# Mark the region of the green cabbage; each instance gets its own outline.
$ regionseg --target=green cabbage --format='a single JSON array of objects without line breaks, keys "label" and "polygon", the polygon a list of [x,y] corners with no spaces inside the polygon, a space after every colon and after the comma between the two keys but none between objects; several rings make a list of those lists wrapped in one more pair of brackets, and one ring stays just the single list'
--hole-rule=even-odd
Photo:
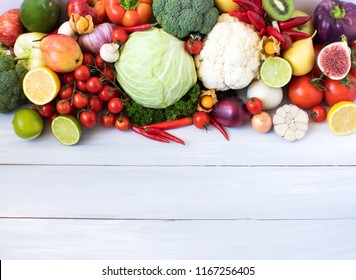
[{"label": "green cabbage", "polygon": [[184,96],[197,81],[197,76],[194,63],[192,56],[185,51],[184,42],[158,28],[152,28],[148,31],[136,32],[130,35],[129,40],[125,43],[120,51],[120,58],[115,64],[118,82],[125,92],[136,102],[145,107],[154,108],[165,108],[173,104]]}]

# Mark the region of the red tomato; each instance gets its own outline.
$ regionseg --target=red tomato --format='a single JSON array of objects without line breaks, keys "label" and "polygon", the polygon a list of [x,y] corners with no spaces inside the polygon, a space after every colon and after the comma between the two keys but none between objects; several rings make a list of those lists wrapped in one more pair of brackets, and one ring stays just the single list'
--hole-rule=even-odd
[{"label": "red tomato", "polygon": [[50,123],[52,123],[53,120],[58,116],[57,113],[53,113],[55,114],[52,114],[49,118]]},{"label": "red tomato", "polygon": [[116,119],[115,115],[109,112],[107,113],[102,113],[101,116],[100,120],[102,125],[102,126],[107,127],[113,127],[115,125],[115,121]]},{"label": "red tomato", "polygon": [[345,80],[334,80],[327,78],[325,81],[324,85],[327,90],[325,91],[324,95],[324,99],[327,104],[331,106],[341,101],[350,101],[354,102],[356,99],[356,84],[351,84],[351,82],[356,82],[356,77],[350,76],[349,81],[350,82],[349,86],[350,88],[343,84]]},{"label": "red tomato", "polygon": [[130,123],[131,125],[129,118],[125,116],[120,116],[116,118],[115,122],[115,126],[118,130],[123,131],[125,131],[129,129],[130,127]]},{"label": "red tomato", "polygon": [[97,77],[90,77],[86,82],[86,88],[89,93],[97,93],[101,90],[103,86],[99,78]]},{"label": "red tomato", "polygon": [[88,108],[93,111],[97,113],[101,111],[103,107],[103,101],[97,96],[95,95],[90,98],[89,99]]},{"label": "red tomato", "polygon": [[64,115],[70,114],[72,110],[72,106],[70,100],[68,99],[62,99],[58,101],[56,105],[56,109],[59,114]]},{"label": "red tomato", "polygon": [[104,85],[101,91],[99,91],[98,95],[101,100],[104,101],[110,101],[111,99],[116,97],[119,96],[119,92],[113,87],[108,85]]},{"label": "red tomato", "polygon": [[101,58],[100,54],[97,54],[94,59],[95,64],[99,69],[103,70],[105,67],[106,62]]},{"label": "red tomato", "polygon": [[288,91],[288,95],[291,103],[303,109],[309,109],[317,105],[319,105],[323,98],[323,90],[319,89],[313,84],[311,82],[312,78],[310,74],[300,76],[294,76],[291,81],[289,85]]},{"label": "red tomato", "polygon": [[118,28],[114,30],[111,35],[112,39],[112,42],[118,43],[122,45],[125,44],[128,38],[128,35],[126,31],[122,29]]},{"label": "red tomato", "polygon": [[87,91],[86,86],[86,82],[84,81],[76,81],[76,86],[77,90],[79,90],[81,92],[85,92]]},{"label": "red tomato", "polygon": [[60,88],[59,95],[61,99],[65,99],[70,98],[72,97],[74,88],[73,87],[72,85],[65,85]]},{"label": "red tomato", "polygon": [[113,69],[113,67],[111,67],[107,66],[103,71],[105,73],[101,73],[100,78],[102,81],[107,82],[115,82],[115,73]]},{"label": "red tomato", "polygon": [[313,121],[317,122],[321,122],[325,121],[325,120],[327,116],[327,112],[325,108],[326,107],[320,106],[322,105],[318,105],[311,108],[310,113],[310,115]]},{"label": "red tomato", "polygon": [[78,92],[74,94],[73,99],[73,104],[76,108],[81,109],[82,109],[86,108],[89,102],[89,101],[88,97],[85,96],[81,93]]},{"label": "red tomato", "polygon": [[79,119],[82,125],[87,128],[93,128],[96,124],[98,120],[98,118],[97,114],[93,111],[82,111],[79,116]]},{"label": "red tomato", "polygon": [[208,114],[208,113],[201,111],[197,112],[193,115],[193,123],[196,127],[201,129],[202,128],[206,127],[209,123],[210,122],[210,118]]},{"label": "red tomato", "polygon": [[249,98],[246,103],[246,106],[250,114],[254,115],[255,114],[259,114],[263,109],[263,104],[262,100],[256,97],[251,97],[253,98]]},{"label": "red tomato", "polygon": [[75,78],[79,81],[87,81],[90,77],[91,75],[89,67],[85,65],[80,65],[76,67],[74,71]]},{"label": "red tomato", "polygon": [[84,53],[83,54],[83,59],[82,64],[88,66],[93,65],[94,57],[95,56],[91,53],[86,52]]},{"label": "red tomato", "polygon": [[200,53],[200,52],[202,49],[202,43],[200,39],[196,37],[192,37],[188,39],[185,44],[185,47],[188,53],[194,55]]},{"label": "red tomato", "polygon": [[71,72],[63,74],[61,78],[62,84],[66,85],[67,84],[74,83],[75,81],[75,79],[74,72]]},{"label": "red tomato", "polygon": [[108,109],[111,113],[116,114],[120,113],[124,108],[124,106],[122,102],[119,98],[115,97],[110,100],[107,106]]},{"label": "red tomato", "polygon": [[38,109],[37,109],[39,113],[42,117],[49,117],[55,113],[55,108],[53,104],[52,103],[48,103],[41,106],[38,106]]}]

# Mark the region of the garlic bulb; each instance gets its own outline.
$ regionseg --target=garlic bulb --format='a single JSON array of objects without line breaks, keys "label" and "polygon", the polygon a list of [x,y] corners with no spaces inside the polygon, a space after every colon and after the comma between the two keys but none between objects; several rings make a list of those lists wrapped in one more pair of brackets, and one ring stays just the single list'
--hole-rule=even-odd
[{"label": "garlic bulb", "polygon": [[308,114],[297,106],[291,104],[287,104],[277,109],[276,113],[273,117],[274,130],[276,134],[282,137],[287,141],[294,141],[300,139],[305,136],[308,129],[308,125],[309,119]]}]

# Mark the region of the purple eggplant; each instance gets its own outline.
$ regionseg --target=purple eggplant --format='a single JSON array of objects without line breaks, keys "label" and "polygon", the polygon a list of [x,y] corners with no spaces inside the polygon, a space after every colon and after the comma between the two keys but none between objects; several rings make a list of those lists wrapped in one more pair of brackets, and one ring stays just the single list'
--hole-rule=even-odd
[{"label": "purple eggplant", "polygon": [[344,33],[348,41],[349,45],[356,40],[356,4],[349,2],[342,1],[338,0],[322,0],[316,7],[314,11],[314,17],[315,27],[317,30],[320,38],[322,42],[327,43],[336,42],[341,41],[341,37]]}]

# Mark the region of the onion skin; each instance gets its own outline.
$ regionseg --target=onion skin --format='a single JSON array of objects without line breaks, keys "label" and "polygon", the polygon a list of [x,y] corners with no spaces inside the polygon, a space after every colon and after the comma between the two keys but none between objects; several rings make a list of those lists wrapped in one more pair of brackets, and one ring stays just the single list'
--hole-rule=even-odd
[{"label": "onion skin", "polygon": [[104,23],[97,25],[92,32],[88,34],[84,34],[80,36],[78,42],[81,47],[84,51],[90,52],[94,54],[98,54],[100,53],[100,49],[103,44],[110,43],[112,42],[111,34],[112,32],[116,27],[116,25],[109,23]]},{"label": "onion skin", "polygon": [[[354,3],[337,0],[322,0],[317,6],[314,11],[314,21],[315,27],[318,32],[319,38],[325,43],[337,42],[340,41],[343,34],[347,37],[349,45],[356,39],[356,6]],[[342,18],[335,18],[331,13],[335,9],[335,5],[339,6],[344,8],[345,12],[345,16]]]},{"label": "onion skin", "polygon": [[238,127],[242,125],[248,118],[249,120],[251,116],[247,109],[245,104],[243,103],[241,99],[234,97],[229,97],[223,99],[216,104],[212,112],[214,119],[219,123],[227,127]]}]

